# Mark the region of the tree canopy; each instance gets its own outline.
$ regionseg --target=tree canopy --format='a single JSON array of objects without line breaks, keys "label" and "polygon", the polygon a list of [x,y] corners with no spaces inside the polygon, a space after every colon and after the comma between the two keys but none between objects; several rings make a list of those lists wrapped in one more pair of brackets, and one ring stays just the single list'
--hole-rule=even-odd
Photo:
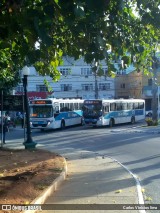
[{"label": "tree canopy", "polygon": [[65,1],[61,0],[1,0],[0,7],[0,70],[0,81],[1,87],[13,86],[17,84],[18,80],[19,72],[24,65],[34,65],[39,73],[43,75],[49,75],[55,80],[59,80],[60,76],[57,66],[62,65],[62,56],[72,56],[76,59],[84,57],[85,62],[96,65],[99,61],[104,59],[108,65],[109,69],[108,74],[113,70],[112,61],[119,57],[123,57],[127,62],[126,53],[130,53],[130,57],[137,68],[150,66],[150,60],[147,60],[151,55],[154,50],[160,36],[160,0],[135,0],[131,1],[125,0],[69,0]]}]

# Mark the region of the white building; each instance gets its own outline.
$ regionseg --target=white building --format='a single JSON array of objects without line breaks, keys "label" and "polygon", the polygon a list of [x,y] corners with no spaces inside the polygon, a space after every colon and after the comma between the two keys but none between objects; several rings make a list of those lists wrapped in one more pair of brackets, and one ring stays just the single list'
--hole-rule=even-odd
[{"label": "white building", "polygon": [[[89,99],[93,99],[97,96],[97,97],[102,99],[115,98],[115,88],[114,84],[115,80],[114,78],[107,77],[105,74],[107,71],[107,65],[103,62],[102,62],[104,73],[104,76],[100,77],[94,75],[92,72],[91,66],[87,64],[81,59],[75,61],[73,58],[65,57],[63,66],[58,67],[62,75],[60,81],[54,83],[51,78],[47,76],[40,76],[36,71],[34,67],[30,67],[30,75],[28,78],[28,91],[30,99],[37,98],[43,98],[41,93],[48,95],[46,87],[44,83],[44,79],[48,80],[50,86],[53,90],[52,96],[56,98],[76,98]],[[16,87],[16,92],[23,92],[23,84],[21,83]]]}]

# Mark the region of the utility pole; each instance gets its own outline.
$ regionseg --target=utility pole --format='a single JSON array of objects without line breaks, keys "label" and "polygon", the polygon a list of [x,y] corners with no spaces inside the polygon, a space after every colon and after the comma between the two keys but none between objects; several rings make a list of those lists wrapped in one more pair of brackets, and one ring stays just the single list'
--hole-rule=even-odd
[{"label": "utility pole", "polygon": [[95,71],[95,99],[98,99],[99,95],[98,94],[99,90],[98,92],[98,84],[97,75],[97,71]]}]

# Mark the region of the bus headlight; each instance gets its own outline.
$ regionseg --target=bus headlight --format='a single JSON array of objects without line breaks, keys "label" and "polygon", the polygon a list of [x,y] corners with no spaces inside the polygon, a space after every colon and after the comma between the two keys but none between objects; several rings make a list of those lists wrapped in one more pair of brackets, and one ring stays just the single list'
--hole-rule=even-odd
[{"label": "bus headlight", "polygon": [[53,121],[54,120],[47,120],[47,125],[50,125]]}]

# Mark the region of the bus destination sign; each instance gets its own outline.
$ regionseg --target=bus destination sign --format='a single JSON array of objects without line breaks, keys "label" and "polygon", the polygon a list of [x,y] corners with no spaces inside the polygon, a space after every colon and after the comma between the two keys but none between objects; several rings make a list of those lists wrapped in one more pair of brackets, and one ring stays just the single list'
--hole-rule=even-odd
[{"label": "bus destination sign", "polygon": [[52,104],[52,101],[50,100],[32,100],[34,101],[30,101],[30,104],[43,105],[48,104]]},{"label": "bus destination sign", "polygon": [[99,100],[85,100],[84,103],[87,104],[99,104],[103,101]]}]

